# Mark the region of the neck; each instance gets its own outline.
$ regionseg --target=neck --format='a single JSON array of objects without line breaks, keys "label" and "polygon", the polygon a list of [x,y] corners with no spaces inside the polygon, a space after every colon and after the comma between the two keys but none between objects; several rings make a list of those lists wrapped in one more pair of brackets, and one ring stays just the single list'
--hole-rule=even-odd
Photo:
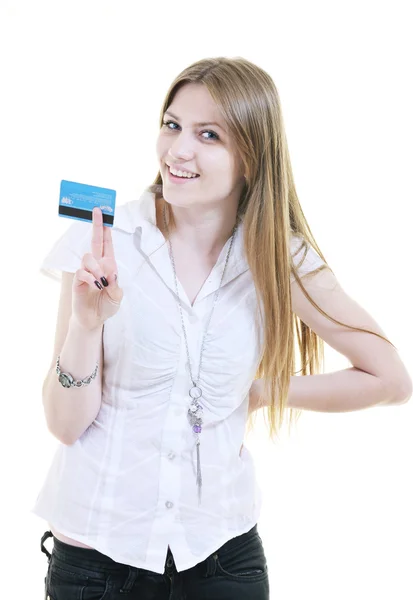
[{"label": "neck", "polygon": [[[175,224],[173,230],[170,228],[170,238],[173,243],[184,246],[190,251],[204,257],[210,257],[215,258],[221,251],[223,247],[232,234],[237,216],[237,206],[226,206],[224,209],[215,207],[193,207],[187,208],[172,206],[170,205],[168,209],[172,211]],[[158,224],[159,229],[165,234],[166,230],[164,222],[164,200],[160,204]]]}]

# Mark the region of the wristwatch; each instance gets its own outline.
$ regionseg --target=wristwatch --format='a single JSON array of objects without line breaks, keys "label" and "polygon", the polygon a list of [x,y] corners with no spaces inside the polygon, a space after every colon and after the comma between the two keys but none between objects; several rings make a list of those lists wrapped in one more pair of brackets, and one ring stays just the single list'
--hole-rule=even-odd
[{"label": "wristwatch", "polygon": [[79,380],[75,380],[70,373],[62,372],[59,365],[60,355],[58,355],[56,363],[56,372],[58,375],[58,379],[62,386],[66,388],[75,387],[81,387],[89,384],[96,376],[98,368],[98,363],[97,363],[93,373],[91,375],[84,379]]}]

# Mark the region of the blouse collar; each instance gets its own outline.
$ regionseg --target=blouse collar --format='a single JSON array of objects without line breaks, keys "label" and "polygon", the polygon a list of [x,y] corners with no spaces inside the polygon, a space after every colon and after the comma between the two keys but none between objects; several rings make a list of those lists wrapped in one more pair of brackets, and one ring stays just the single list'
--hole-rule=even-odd
[{"label": "blouse collar", "polygon": [[[171,289],[174,289],[174,282],[171,276],[170,265],[165,266],[165,252],[168,252],[163,235],[156,224],[155,193],[146,189],[137,200],[133,200],[117,207],[114,220],[114,228],[137,236],[137,243],[139,248],[151,261]],[[243,246],[243,223],[241,220],[236,231],[222,286],[249,269]],[[215,265],[208,279],[203,286],[195,301],[197,303],[207,295],[214,292],[219,286],[223,265],[225,261],[229,240],[228,240]],[[179,285],[186,304],[190,305],[183,288]]]}]

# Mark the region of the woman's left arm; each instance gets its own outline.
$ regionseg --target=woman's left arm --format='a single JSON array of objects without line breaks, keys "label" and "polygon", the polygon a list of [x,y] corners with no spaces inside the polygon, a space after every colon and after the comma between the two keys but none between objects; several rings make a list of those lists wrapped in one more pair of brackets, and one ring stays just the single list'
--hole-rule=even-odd
[{"label": "woman's left arm", "polygon": [[[291,285],[292,308],[294,313],[331,347],[348,358],[353,367],[336,372],[313,375],[291,377],[287,404],[289,408],[327,412],[344,412],[358,410],[378,405],[393,405],[405,403],[412,396],[412,380],[396,349],[387,342],[377,336],[352,330],[332,322],[319,312],[306,297],[297,283],[293,281]],[[350,325],[367,329],[388,337],[368,312],[364,309],[342,289],[333,273],[328,268],[317,273],[307,275],[301,280],[305,289],[322,310],[337,320]],[[253,382],[250,392],[250,412],[268,404],[263,395],[263,381],[259,379]]]}]

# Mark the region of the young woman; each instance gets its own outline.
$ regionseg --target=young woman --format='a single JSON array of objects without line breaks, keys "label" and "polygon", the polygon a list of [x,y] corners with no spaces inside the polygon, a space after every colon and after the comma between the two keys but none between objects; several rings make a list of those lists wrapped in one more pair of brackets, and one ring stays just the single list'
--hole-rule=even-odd
[{"label": "young woman", "polygon": [[[262,501],[251,455],[242,442],[260,408],[268,418],[270,438],[274,439],[286,413],[297,416],[301,410],[344,411],[404,402],[410,397],[412,382],[396,351],[375,320],[343,291],[311,234],[296,194],[277,89],[268,73],[244,59],[214,58],[199,61],[187,68],[174,80],[163,103],[157,149],[159,169],[155,182],[136,200],[117,207],[113,228],[103,225],[101,209],[93,210],[93,225],[76,220],[56,243],[42,264],[43,272],[61,279],[61,294],[53,358],[43,388],[43,401],[48,428],[61,442],[32,512],[50,523],[40,543],[49,560],[45,586],[46,597],[56,600],[113,600],[128,592],[128,599],[269,599],[269,576],[266,558],[257,526]],[[319,374],[323,340],[347,357],[354,367],[334,373]],[[301,368],[296,370],[294,341],[299,345]],[[54,537],[51,555],[43,545],[47,537]]]}]

